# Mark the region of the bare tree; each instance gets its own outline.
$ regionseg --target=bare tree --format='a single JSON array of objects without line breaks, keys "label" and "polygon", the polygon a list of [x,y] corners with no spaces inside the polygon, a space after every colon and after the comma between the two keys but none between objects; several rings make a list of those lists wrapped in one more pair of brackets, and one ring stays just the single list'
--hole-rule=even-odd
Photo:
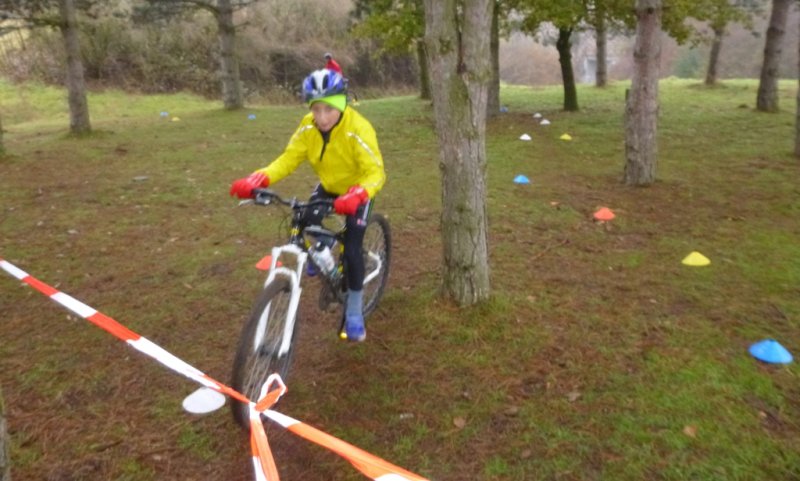
[{"label": "bare tree", "polygon": [[709,85],[715,85],[717,80],[717,72],[718,60],[720,55],[723,37],[725,33],[724,27],[712,26],[714,36],[712,40],[707,71],[704,84]]},{"label": "bare tree", "polygon": [[556,43],[556,47],[559,54],[559,62],[561,70],[564,93],[564,99],[563,106],[565,111],[577,111],[579,110],[576,86],[571,52],[572,46],[571,38],[574,31],[572,27],[559,27],[559,34]]},{"label": "bare tree", "polygon": [[417,58],[420,71],[420,98],[424,100],[431,100],[431,91],[426,48],[423,40],[416,43]]},{"label": "bare tree", "polygon": [[67,63],[66,85],[68,92],[68,99],[70,114],[70,129],[73,134],[79,135],[91,132],[89,113],[84,76],[83,64],[81,58],[75,7],[73,0],[59,0],[59,9],[61,20],[59,26],[64,41]]},{"label": "bare tree", "polygon": [[500,11],[497,0],[495,0],[495,6],[492,18],[491,29],[490,46],[492,77],[489,87],[489,91],[487,103],[487,115],[491,117],[499,113],[500,105],[500,77],[499,54],[499,46],[500,42],[499,33],[499,13]]},{"label": "bare tree", "polygon": [[[15,20],[10,26],[6,25],[0,30],[0,34],[16,30],[39,27],[52,28],[58,28],[63,38],[67,62],[66,83],[70,116],[70,129],[72,134],[79,135],[87,133],[91,131],[89,112],[84,77],[84,72],[80,49],[78,34],[78,24],[76,11],[75,0],[0,0],[0,18]],[[84,8],[90,8],[93,2],[85,1]]]},{"label": "bare tree", "polygon": [[443,294],[461,305],[471,305],[488,298],[490,292],[486,204],[486,171],[485,132],[487,100],[491,73],[490,39],[494,0],[425,0],[425,40],[428,52],[435,117],[440,149],[440,168],[442,172],[442,212],[441,223],[443,242]]},{"label": "bare tree", "polygon": [[626,161],[624,173],[624,181],[626,185],[648,185],[655,182],[657,157],[657,145],[658,85],[661,48],[660,40],[661,32],[662,0],[637,0],[635,10],[637,19],[636,36],[634,48],[634,69],[630,91],[626,101],[625,130]]},{"label": "bare tree", "polygon": [[775,112],[779,111],[778,98],[778,85],[779,65],[789,8],[796,0],[772,0],[772,11],[766,37],[762,67],[756,105],[757,110],[765,112]]},{"label": "bare tree", "polygon": [[10,467],[9,448],[10,441],[8,436],[8,432],[6,427],[5,412],[5,407],[1,387],[0,389],[0,481],[11,481]]},{"label": "bare tree", "polygon": [[239,63],[236,53],[236,27],[234,23],[234,11],[244,8],[258,0],[147,0],[147,5],[136,10],[138,17],[143,19],[166,18],[179,14],[184,11],[200,9],[209,13],[213,16],[217,24],[217,32],[220,49],[220,76],[224,108],[228,110],[238,109],[244,107],[244,97],[241,84]]},{"label": "bare tree", "polygon": [[[796,124],[795,147],[795,156],[800,158],[800,88],[798,89],[797,96],[796,103],[797,101],[796,118]],[[800,56],[798,58],[798,71],[800,71]],[[800,41],[798,47],[798,53],[800,54]],[[800,87],[800,76],[798,82],[799,87]]]},{"label": "bare tree", "polygon": [[598,87],[605,87],[607,84],[607,44],[608,36],[606,26],[605,14],[599,5],[603,3],[598,4],[595,24],[596,44],[596,72],[595,85]]},{"label": "bare tree", "polygon": [[236,55],[236,41],[235,28],[233,20],[233,8],[230,0],[218,0],[217,9],[213,10],[218,26],[220,46],[220,56],[221,78],[224,107],[229,110],[242,108],[244,104],[238,59]]}]

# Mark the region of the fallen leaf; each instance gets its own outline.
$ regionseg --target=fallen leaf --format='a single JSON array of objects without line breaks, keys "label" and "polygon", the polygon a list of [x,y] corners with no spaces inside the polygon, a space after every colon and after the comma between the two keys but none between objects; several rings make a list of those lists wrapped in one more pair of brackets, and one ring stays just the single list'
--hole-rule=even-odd
[{"label": "fallen leaf", "polygon": [[697,431],[697,427],[693,425],[688,425],[683,428],[683,433],[688,436],[692,438],[696,438]]},{"label": "fallen leaf", "polygon": [[568,393],[567,397],[570,402],[574,402],[581,397],[581,393],[576,391],[571,391],[573,392]]},{"label": "fallen leaf", "polygon": [[462,417],[457,417],[453,419],[453,423],[457,428],[462,429],[466,426],[466,419]]}]

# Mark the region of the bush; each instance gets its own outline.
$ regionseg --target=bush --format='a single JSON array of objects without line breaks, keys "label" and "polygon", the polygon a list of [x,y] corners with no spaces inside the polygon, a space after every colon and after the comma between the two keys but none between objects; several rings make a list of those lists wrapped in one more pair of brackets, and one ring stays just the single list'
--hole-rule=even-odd
[{"label": "bush", "polygon": [[[382,89],[416,83],[415,60],[409,56],[373,58],[376,46],[367,41],[354,42],[349,35],[349,2],[344,0],[299,0],[295,2],[265,0],[237,13],[237,43],[241,81],[247,98],[296,99],[302,78],[310,72],[324,66],[323,53],[332,52],[355,87],[365,89],[370,87]],[[202,10],[167,20],[161,18],[155,23],[131,25],[127,18],[109,15],[81,19],[81,46],[86,80],[90,85],[150,93],[175,92],[185,90],[211,97],[219,97],[220,85],[218,76],[219,52],[216,20]],[[64,85],[65,63],[63,41],[59,32],[53,29],[36,29],[15,45],[7,43],[0,56],[0,73],[13,81],[37,80],[49,84]]]}]

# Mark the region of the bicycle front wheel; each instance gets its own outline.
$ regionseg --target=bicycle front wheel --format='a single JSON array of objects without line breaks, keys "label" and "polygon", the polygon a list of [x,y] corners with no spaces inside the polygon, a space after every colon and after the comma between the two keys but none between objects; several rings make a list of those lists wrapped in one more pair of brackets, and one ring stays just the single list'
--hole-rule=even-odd
[{"label": "bicycle front wheel", "polygon": [[[297,329],[296,322],[291,332],[286,333],[286,327],[289,320],[289,312],[292,289],[290,280],[284,277],[277,277],[265,287],[257,299],[249,318],[241,332],[233,365],[232,387],[253,401],[257,401],[263,384],[271,373],[277,373],[286,381],[292,357],[295,333]],[[234,420],[245,429],[249,429],[249,411],[247,404],[235,402],[231,404]],[[289,336],[288,350],[283,344],[285,336]]]},{"label": "bicycle front wheel", "polygon": [[365,317],[372,313],[377,306],[383,294],[388,279],[391,256],[391,234],[388,221],[382,214],[373,214],[368,222],[363,242],[363,254],[365,269],[365,278],[363,286],[363,313]]}]

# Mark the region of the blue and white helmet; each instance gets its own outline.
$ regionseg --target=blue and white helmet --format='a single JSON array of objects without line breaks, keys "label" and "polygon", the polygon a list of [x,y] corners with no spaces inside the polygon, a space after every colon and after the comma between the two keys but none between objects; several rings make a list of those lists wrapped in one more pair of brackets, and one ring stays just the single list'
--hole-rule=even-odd
[{"label": "blue and white helmet", "polygon": [[326,69],[321,69],[313,72],[304,79],[302,87],[304,100],[310,102],[335,95],[346,93],[346,85],[342,76],[338,73],[332,70]]}]

